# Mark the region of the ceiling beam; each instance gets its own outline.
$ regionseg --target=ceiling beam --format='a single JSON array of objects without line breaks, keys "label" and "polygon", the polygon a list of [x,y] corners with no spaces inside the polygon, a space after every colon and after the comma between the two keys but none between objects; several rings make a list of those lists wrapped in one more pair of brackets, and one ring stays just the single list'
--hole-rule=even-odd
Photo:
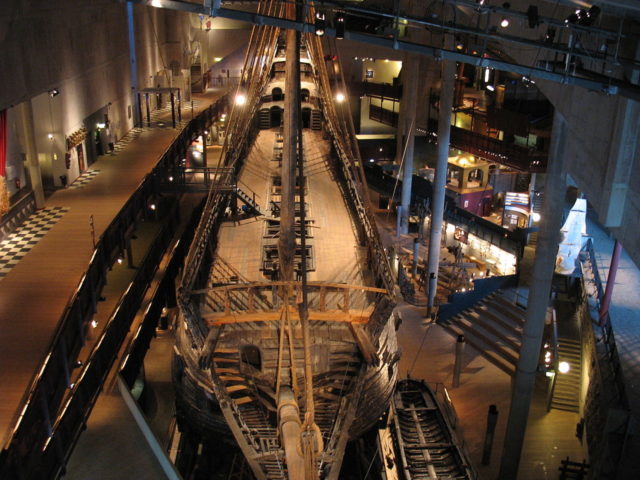
[{"label": "ceiling beam", "polygon": [[[356,41],[381,47],[410,52],[432,57],[438,60],[448,60],[465,63],[479,67],[486,67],[498,70],[515,73],[532,78],[547,80],[557,83],[582,87],[588,90],[610,95],[619,95],[640,101],[640,86],[613,78],[597,79],[574,75],[569,72],[555,72],[536,66],[529,66],[445,49],[346,29],[345,39]],[[202,4],[191,3],[177,0],[118,0],[123,3],[129,1],[136,4],[232,19],[258,25],[263,25],[296,30],[307,33],[314,33],[314,24],[295,21],[258,13],[221,7],[221,0],[203,0]],[[435,28],[454,33],[462,27],[454,27],[424,20],[400,17],[423,24],[430,24]],[[358,7],[344,7],[345,11],[358,13],[363,11]],[[335,37],[335,28],[325,28],[325,35]],[[530,46],[549,47],[541,42],[533,42]],[[511,37],[500,36],[494,40],[511,41]],[[467,30],[467,33],[485,33]],[[386,15],[378,11],[378,17]],[[376,12],[366,12],[371,15]]]}]

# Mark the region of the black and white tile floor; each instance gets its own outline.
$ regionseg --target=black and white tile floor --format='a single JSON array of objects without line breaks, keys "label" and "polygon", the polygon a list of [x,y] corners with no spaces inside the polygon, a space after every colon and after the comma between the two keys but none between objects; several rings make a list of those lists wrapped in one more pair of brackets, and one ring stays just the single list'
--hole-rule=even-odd
[{"label": "black and white tile floor", "polygon": [[69,209],[68,207],[49,207],[32,214],[27,220],[4,240],[0,244],[0,279],[4,278],[7,274],[45,235]]},{"label": "black and white tile floor", "polygon": [[97,168],[92,170],[87,170],[80,175],[68,188],[71,189],[76,189],[81,188],[87,185],[96,176],[101,172]]}]

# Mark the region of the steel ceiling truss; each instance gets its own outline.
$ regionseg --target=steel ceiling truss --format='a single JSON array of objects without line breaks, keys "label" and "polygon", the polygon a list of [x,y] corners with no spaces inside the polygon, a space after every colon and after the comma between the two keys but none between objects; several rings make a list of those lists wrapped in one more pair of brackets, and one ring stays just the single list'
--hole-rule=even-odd
[{"label": "steel ceiling truss", "polygon": [[[640,100],[640,86],[611,76],[612,72],[640,70],[640,61],[624,59],[595,50],[588,50],[574,39],[591,35],[616,44],[616,53],[624,36],[621,29],[617,32],[574,24],[567,25],[561,20],[540,16],[539,21],[568,34],[568,43],[548,42],[519,36],[502,34],[490,27],[491,14],[504,14],[506,9],[491,6],[483,7],[470,0],[444,0],[455,8],[474,9],[484,22],[479,18],[475,27],[436,18],[419,18],[386,11],[380,11],[357,5],[323,1],[322,3],[307,0],[306,3],[326,11],[341,12],[358,17],[364,17],[388,26],[383,33],[370,33],[349,29],[348,21],[344,38],[382,47],[430,56],[438,60],[444,59],[518,74],[531,78],[547,80],[562,84],[579,86],[589,90],[609,95],[617,95]],[[118,0],[159,8],[163,8],[236,20],[258,25],[266,25],[312,33],[316,30],[312,23],[295,21],[249,11],[232,9],[222,5],[241,4],[253,4],[258,2],[223,2],[219,0],[202,0],[202,4],[176,0]],[[428,29],[433,33],[459,35],[476,40],[480,46],[476,52],[448,50],[441,47],[412,42],[400,39],[398,27]],[[510,45],[532,47],[544,53],[545,57],[530,65],[490,57],[483,52],[494,52]],[[600,64],[602,68],[598,73],[578,68],[571,61],[576,58]],[[508,9],[509,16],[526,18],[527,13]],[[335,29],[327,26],[324,35],[335,36]]]}]

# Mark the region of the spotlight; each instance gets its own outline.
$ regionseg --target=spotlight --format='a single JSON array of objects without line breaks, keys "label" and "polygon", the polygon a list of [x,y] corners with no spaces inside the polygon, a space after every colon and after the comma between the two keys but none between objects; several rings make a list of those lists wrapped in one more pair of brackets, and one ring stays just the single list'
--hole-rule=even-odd
[{"label": "spotlight", "polygon": [[173,176],[169,176],[168,178],[169,182],[173,182],[174,179]]},{"label": "spotlight", "polygon": [[243,94],[238,94],[237,96],[236,94],[235,101],[236,105],[241,106],[245,104],[246,102],[246,96]]},{"label": "spotlight", "polygon": [[[571,13],[564,21],[565,25],[578,23],[579,19],[578,14],[576,13]],[[579,10],[575,11],[578,12],[579,12]]]},{"label": "spotlight", "polygon": [[91,321],[91,327],[95,329],[98,325],[97,319],[96,321],[95,319]]},{"label": "spotlight", "polygon": [[563,361],[559,363],[558,368],[559,372],[564,374],[569,372],[570,368],[570,364],[568,362],[564,361]]},{"label": "spotlight", "polygon": [[492,92],[495,91],[495,87],[492,85],[488,85],[487,84],[486,89]]},{"label": "spotlight", "polygon": [[344,38],[345,30],[345,17],[344,13],[340,12],[337,12],[335,17],[335,21],[336,39],[342,39]]},{"label": "spotlight", "polygon": [[154,211],[155,211],[157,207],[156,208],[156,204],[153,203],[149,205],[149,208]]},{"label": "spotlight", "polygon": [[49,140],[53,140],[54,139],[54,135],[52,133],[48,133],[47,136],[47,137]]},{"label": "spotlight", "polygon": [[120,264],[122,264],[124,260],[122,256],[119,256],[117,259],[117,263]]},{"label": "spotlight", "polygon": [[343,93],[339,92],[338,91],[335,98],[338,103],[342,103],[345,99],[345,95]]},{"label": "spotlight", "polygon": [[500,26],[504,28],[508,27],[510,22],[509,22],[508,18],[504,17],[503,17],[501,21]]},{"label": "spotlight", "polygon": [[482,6],[485,2],[485,0],[475,0],[477,5]]},{"label": "spotlight", "polygon": [[596,6],[592,6],[588,11],[580,10],[578,14],[579,20],[579,24],[586,26],[591,26],[594,22],[600,13],[600,8]]},{"label": "spotlight", "polygon": [[326,23],[325,18],[325,14],[319,11],[318,10],[315,14],[315,34],[318,36],[323,36],[325,33]]},{"label": "spotlight", "polygon": [[531,214],[533,222],[537,222],[540,221],[540,214],[536,212],[535,212]]},{"label": "spotlight", "polygon": [[544,38],[544,42],[547,43],[553,43],[556,33],[556,32],[555,28],[551,28],[550,26],[547,31]]},{"label": "spotlight", "polygon": [[461,39],[460,37],[456,37],[456,41],[455,48],[459,51],[463,50],[464,48],[464,44]]},{"label": "spotlight", "polygon": [[49,93],[50,97],[54,97],[58,95],[59,95],[60,92],[59,89],[55,88],[53,89],[48,91],[48,95]]}]

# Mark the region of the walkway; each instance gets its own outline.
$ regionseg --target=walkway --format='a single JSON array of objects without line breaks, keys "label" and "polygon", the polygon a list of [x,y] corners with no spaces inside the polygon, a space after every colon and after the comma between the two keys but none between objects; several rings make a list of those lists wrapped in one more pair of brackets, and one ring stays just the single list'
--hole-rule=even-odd
[{"label": "walkway", "polygon": [[[46,199],[46,208],[63,208],[67,210],[48,231],[1,280],[0,311],[0,382],[3,392],[3,400],[0,404],[0,438],[4,445],[16,420],[19,407],[37,369],[44,359],[60,318],[74,290],[78,285],[93,253],[93,246],[89,220],[93,215],[96,238],[100,236],[176,136],[179,130],[170,128],[147,128],[136,131],[137,138],[115,154],[108,154],[101,157],[91,166],[91,170],[100,170],[83,188],[69,188],[57,191]],[[219,93],[203,95],[194,113],[198,113],[218,97]],[[191,107],[183,109],[183,120],[191,119]]]}]

